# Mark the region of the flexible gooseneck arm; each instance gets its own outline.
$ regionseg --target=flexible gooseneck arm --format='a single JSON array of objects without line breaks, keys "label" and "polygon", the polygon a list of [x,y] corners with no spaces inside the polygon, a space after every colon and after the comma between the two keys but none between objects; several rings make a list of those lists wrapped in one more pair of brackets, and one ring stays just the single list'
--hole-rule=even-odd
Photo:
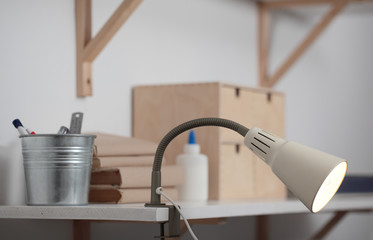
[{"label": "flexible gooseneck arm", "polygon": [[206,126],[217,126],[227,128],[237,132],[244,137],[248,133],[249,129],[242,125],[230,120],[218,118],[200,118],[183,123],[176,127],[166,134],[159,144],[156,152],[153,165],[151,187],[151,202],[146,206],[156,206],[161,205],[160,196],[156,193],[156,189],[161,186],[161,168],[163,156],[166,148],[171,141],[176,137],[182,133],[188,130],[199,127]]}]

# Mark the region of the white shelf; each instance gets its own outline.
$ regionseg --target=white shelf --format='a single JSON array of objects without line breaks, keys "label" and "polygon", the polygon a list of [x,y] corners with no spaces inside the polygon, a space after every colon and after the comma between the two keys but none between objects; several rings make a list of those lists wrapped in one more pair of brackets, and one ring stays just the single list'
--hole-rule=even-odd
[{"label": "white shelf", "polygon": [[[179,203],[185,213],[185,217],[189,219],[215,218],[224,217],[252,216],[263,215],[295,214],[298,213],[311,213],[298,199],[292,199],[288,200],[266,200],[245,202],[241,201],[210,201],[206,203]],[[373,195],[337,195],[332,200],[321,212],[351,211],[368,210],[373,210]]]},{"label": "white shelf", "polygon": [[[168,208],[150,208],[146,207],[142,204],[123,204],[119,205],[113,204],[94,204],[86,206],[0,206],[0,218],[5,219],[51,219],[94,220],[144,221],[147,222],[163,222],[168,220]],[[308,209],[299,201],[295,200],[272,200],[250,201],[209,201],[204,203],[190,202],[178,202],[188,219],[202,219],[211,218],[230,217],[268,215],[304,213],[309,213]],[[350,195],[348,196],[336,196],[321,212],[373,210],[373,195]]]},{"label": "white shelf", "polygon": [[168,220],[168,208],[150,208],[144,207],[144,204],[91,204],[86,206],[0,206],[0,218],[31,219],[52,219],[95,220],[110,220],[133,221],[160,222]]}]

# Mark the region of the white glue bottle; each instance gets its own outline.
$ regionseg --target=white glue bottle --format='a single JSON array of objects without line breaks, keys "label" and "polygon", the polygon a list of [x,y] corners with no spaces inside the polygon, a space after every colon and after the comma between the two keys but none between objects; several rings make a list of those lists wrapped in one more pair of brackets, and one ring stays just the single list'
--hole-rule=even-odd
[{"label": "white glue bottle", "polygon": [[177,156],[176,164],[184,168],[185,175],[185,179],[184,184],[179,187],[179,201],[208,201],[208,160],[206,155],[200,154],[200,145],[196,144],[196,141],[193,129],[189,134],[189,139],[188,144],[184,144],[184,153]]}]

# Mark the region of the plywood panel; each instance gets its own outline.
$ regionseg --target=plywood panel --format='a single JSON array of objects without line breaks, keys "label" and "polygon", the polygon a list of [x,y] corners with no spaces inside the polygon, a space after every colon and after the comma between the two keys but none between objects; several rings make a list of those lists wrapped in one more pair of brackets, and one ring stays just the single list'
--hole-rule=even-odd
[{"label": "plywood panel", "polygon": [[[134,88],[133,97],[133,136],[139,138],[160,142],[164,135],[173,128],[182,123],[193,119],[205,117],[218,117],[218,103],[220,83],[207,83],[205,84],[191,84],[148,86],[138,87]],[[209,160],[209,166],[210,172],[215,173],[209,175],[209,181],[213,183],[218,182],[219,142],[219,128],[213,127],[203,127],[195,129],[197,141],[201,147],[201,153],[206,154]],[[185,132],[173,140],[167,148],[165,154],[167,160],[167,164],[174,164],[177,155],[183,153],[183,146],[188,140],[188,133]],[[209,189],[209,195],[211,199],[216,199],[218,194],[217,185],[212,185]]]},{"label": "plywood panel", "polygon": [[219,196],[220,199],[238,199],[255,198],[255,177],[254,160],[254,156],[244,145],[234,144],[223,144],[220,149],[221,155],[221,160],[219,166],[220,178],[219,191],[220,195]]},{"label": "plywood panel", "polygon": [[[237,122],[247,127],[252,127],[253,122],[252,121],[255,115],[254,110],[259,106],[256,106],[253,100],[253,95],[255,92],[244,88],[238,87],[223,86],[221,90],[221,108],[220,106],[221,113],[220,117],[229,119]],[[220,129],[221,135],[221,140],[224,142],[236,142],[240,143],[243,141],[242,136],[228,129],[224,129]]]},{"label": "plywood panel", "polygon": [[[186,121],[203,117],[222,117],[238,122],[248,127],[257,126],[282,137],[284,133],[284,96],[280,93],[262,89],[256,89],[218,83],[202,83],[200,84],[183,84],[148,86],[136,87],[133,93],[133,136],[157,142],[174,127]],[[243,137],[229,129],[213,127],[203,127],[196,129],[197,142],[201,145],[201,152],[209,157],[209,199],[227,199],[258,198],[262,197],[283,198],[286,194],[285,187],[265,164],[242,145]],[[175,163],[176,156],[183,152],[183,146],[187,141],[188,133],[184,133],[172,141],[165,154],[168,164]],[[238,152],[235,151],[237,143],[241,146]]]}]

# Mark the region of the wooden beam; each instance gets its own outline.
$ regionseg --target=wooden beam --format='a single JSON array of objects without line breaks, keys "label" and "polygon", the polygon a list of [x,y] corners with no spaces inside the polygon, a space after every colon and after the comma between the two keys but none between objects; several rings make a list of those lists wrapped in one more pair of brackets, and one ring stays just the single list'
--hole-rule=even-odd
[{"label": "wooden beam", "polygon": [[142,1],[143,0],[125,0],[117,9],[93,39],[89,42],[84,50],[84,60],[87,61],[92,62],[98,55],[112,38],[135,10]]},{"label": "wooden beam", "polygon": [[85,62],[83,58],[84,50],[85,47],[91,39],[91,0],[75,0],[76,30],[76,47],[77,51],[76,60],[76,74],[77,79],[76,83],[77,95],[79,97],[92,95],[92,70],[91,72],[92,64],[89,62]]},{"label": "wooden beam", "polygon": [[76,42],[77,54],[76,63],[77,81],[76,88],[78,97],[92,96],[92,63],[94,60],[104,48],[142,1],[143,0],[124,0],[121,4],[93,39],[91,35],[91,27],[92,23],[91,16],[91,0],[75,0],[76,14]]},{"label": "wooden beam", "polygon": [[311,238],[312,239],[323,239],[343,218],[348,212],[349,211],[337,211],[334,216],[320,231]]},{"label": "wooden beam", "polygon": [[258,19],[258,48],[259,52],[258,54],[259,60],[258,58],[259,64],[259,85],[261,86],[265,86],[265,82],[267,78],[267,74],[269,49],[269,38],[270,28],[269,30],[270,22],[269,13],[268,9],[265,4],[259,2],[257,3],[258,11]]},{"label": "wooden beam", "polygon": [[90,240],[90,221],[84,220],[73,220],[73,240]]},{"label": "wooden beam", "polygon": [[337,14],[341,12],[348,2],[348,0],[341,0],[334,3],[332,9],[328,13],[322,20],[321,22],[317,24],[307,37],[304,40],[287,59],[275,73],[273,76],[265,81],[265,87],[273,87],[277,82],[295,62],[308,48],[329,24],[334,18]]},{"label": "wooden beam", "polygon": [[261,240],[265,240],[269,239],[269,237],[268,216],[266,215],[261,215],[256,217],[256,239]]}]

